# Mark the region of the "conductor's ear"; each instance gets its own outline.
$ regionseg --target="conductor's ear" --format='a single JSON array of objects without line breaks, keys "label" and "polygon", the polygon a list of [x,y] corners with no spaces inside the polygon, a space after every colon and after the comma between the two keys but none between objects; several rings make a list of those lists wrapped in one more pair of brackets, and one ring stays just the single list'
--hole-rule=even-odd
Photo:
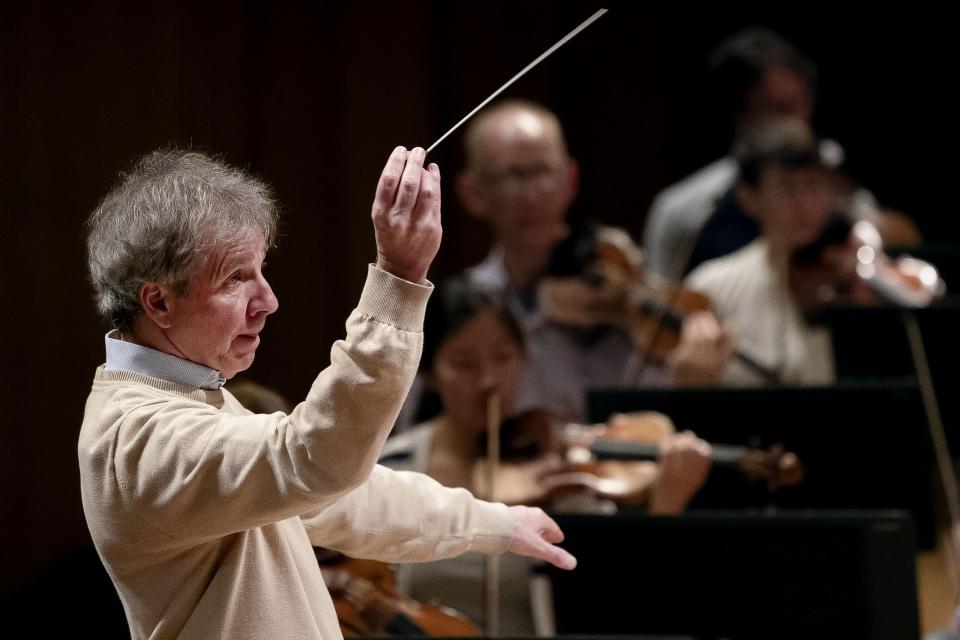
[{"label": "conductor's ear", "polygon": [[172,325],[171,312],[169,303],[173,295],[172,291],[161,285],[153,282],[149,282],[142,285],[138,294],[139,302],[145,318],[160,328],[167,329]]}]

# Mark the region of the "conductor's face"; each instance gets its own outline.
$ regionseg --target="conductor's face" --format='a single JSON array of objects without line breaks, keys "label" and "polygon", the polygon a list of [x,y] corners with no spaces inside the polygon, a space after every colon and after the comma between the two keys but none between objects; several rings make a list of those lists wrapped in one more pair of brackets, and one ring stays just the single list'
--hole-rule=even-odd
[{"label": "conductor's face", "polygon": [[255,235],[245,240],[217,245],[197,272],[191,277],[186,297],[167,297],[169,326],[164,333],[180,357],[220,370],[221,376],[228,379],[251,366],[260,341],[259,333],[263,329],[267,316],[278,308],[278,302],[262,273],[262,268],[265,255],[265,243],[261,237]]}]

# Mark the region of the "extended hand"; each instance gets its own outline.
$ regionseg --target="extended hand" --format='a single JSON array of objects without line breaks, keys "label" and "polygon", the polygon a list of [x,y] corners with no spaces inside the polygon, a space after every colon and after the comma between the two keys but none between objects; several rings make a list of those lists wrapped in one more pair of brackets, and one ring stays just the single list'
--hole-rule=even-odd
[{"label": "extended hand", "polygon": [[526,506],[513,506],[509,507],[514,519],[514,534],[510,546],[510,551],[516,554],[538,558],[548,562],[559,568],[569,570],[575,568],[577,561],[570,553],[555,545],[563,540],[564,536],[556,522],[540,509]]},{"label": "extended hand", "polygon": [[440,173],[437,165],[432,163],[424,170],[425,151],[418,147],[409,152],[402,146],[393,151],[380,177],[372,210],[377,248],[377,266],[396,276],[412,282],[421,283],[425,281],[428,269],[439,248],[442,233]]}]

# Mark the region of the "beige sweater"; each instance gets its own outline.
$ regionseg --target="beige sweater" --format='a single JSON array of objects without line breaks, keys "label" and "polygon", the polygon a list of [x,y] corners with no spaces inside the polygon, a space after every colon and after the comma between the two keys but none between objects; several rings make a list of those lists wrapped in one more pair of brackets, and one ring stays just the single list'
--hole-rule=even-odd
[{"label": "beige sweater", "polygon": [[446,489],[425,476],[375,467],[376,459],[414,376],[422,344],[422,316],[429,289],[408,283],[372,267],[359,304],[347,321],[347,337],[333,346],[330,366],[319,374],[306,399],[291,414],[251,415],[228,392],[190,388],[130,372],[97,370],[86,408],[78,446],[84,512],[96,547],[120,594],[134,638],[341,638],[336,617],[310,545],[324,546],[356,556],[403,562],[449,557],[469,550],[497,553],[507,548],[514,527],[507,507],[474,500],[467,491]]}]

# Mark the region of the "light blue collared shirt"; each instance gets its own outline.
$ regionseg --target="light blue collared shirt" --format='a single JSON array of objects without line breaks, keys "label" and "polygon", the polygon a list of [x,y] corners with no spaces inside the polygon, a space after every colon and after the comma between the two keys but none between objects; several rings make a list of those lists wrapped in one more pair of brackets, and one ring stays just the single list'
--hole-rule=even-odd
[{"label": "light blue collared shirt", "polygon": [[185,386],[213,390],[220,389],[226,381],[217,370],[138,344],[121,340],[117,329],[107,333],[105,337],[106,355],[106,369],[134,372]]}]

